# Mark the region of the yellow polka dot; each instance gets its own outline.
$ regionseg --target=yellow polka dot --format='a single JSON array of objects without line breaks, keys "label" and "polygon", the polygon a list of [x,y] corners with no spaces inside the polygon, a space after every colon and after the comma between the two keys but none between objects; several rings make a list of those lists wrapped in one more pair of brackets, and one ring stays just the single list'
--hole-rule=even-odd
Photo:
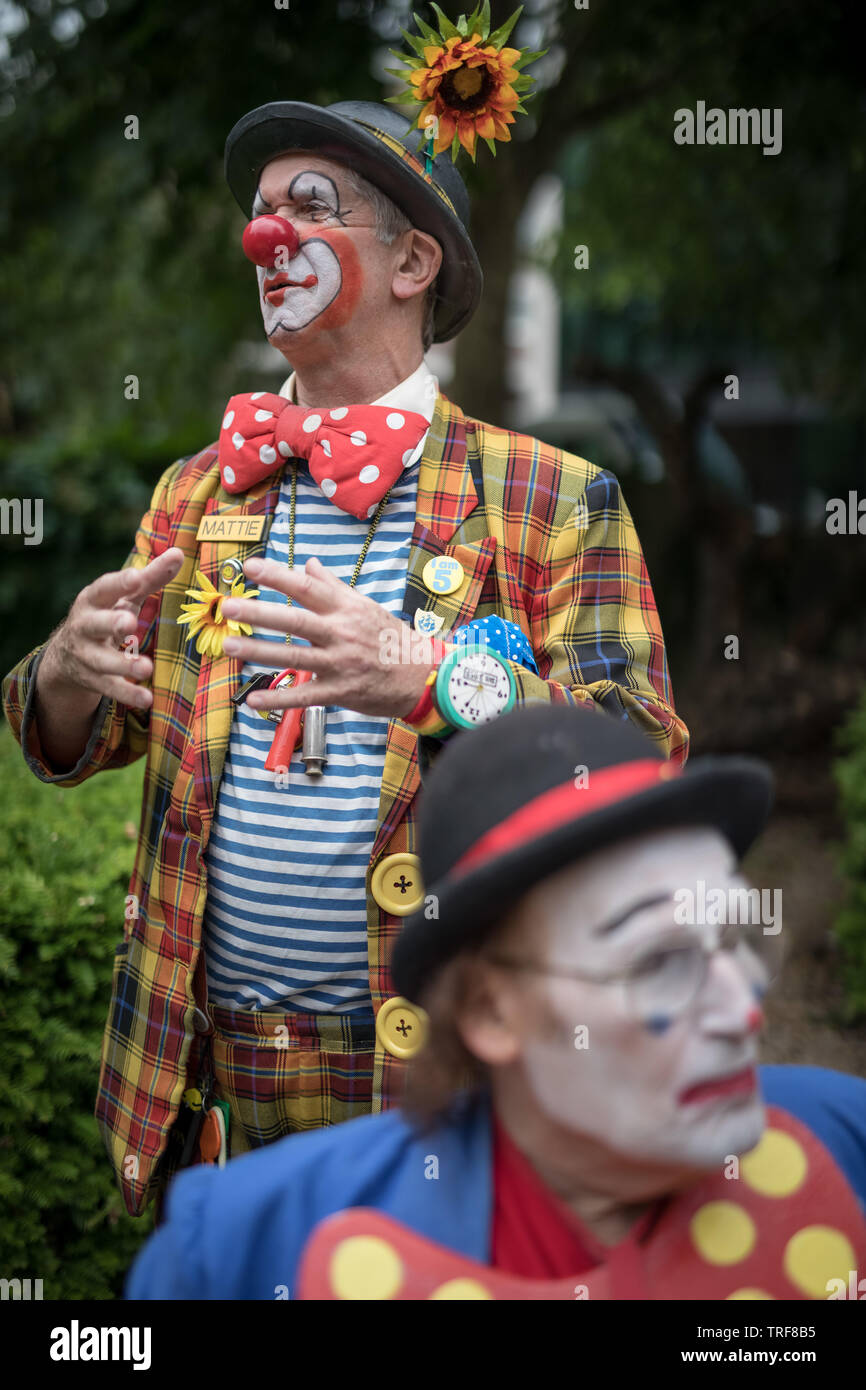
[{"label": "yellow polka dot", "polygon": [[756,1288],[744,1287],[733,1292],[727,1296],[727,1301],[746,1300],[770,1300],[775,1301],[774,1296],[760,1289]]},{"label": "yellow polka dot", "polygon": [[403,1280],[403,1267],[399,1255],[385,1240],[371,1236],[355,1236],[343,1240],[334,1251],[330,1263],[330,1276],[332,1287],[338,1298],[346,1300],[388,1300],[397,1293]]},{"label": "yellow polka dot", "polygon": [[783,1261],[784,1270],[791,1281],[810,1296],[823,1299],[827,1297],[827,1283],[834,1278],[841,1278],[847,1283],[849,1271],[856,1267],[855,1252],[845,1235],[829,1226],[814,1225],[799,1230],[786,1244]]},{"label": "yellow polka dot", "polygon": [[808,1165],[806,1156],[801,1146],[794,1138],[780,1130],[768,1128],[756,1148],[743,1156],[740,1165],[741,1176],[748,1186],[765,1196],[781,1197],[790,1195],[801,1186],[806,1176]]},{"label": "yellow polka dot", "polygon": [[441,1285],[430,1295],[430,1300],[489,1300],[494,1298],[493,1294],[477,1281],[469,1278],[455,1278]]},{"label": "yellow polka dot", "polygon": [[692,1239],[699,1253],[710,1263],[716,1265],[729,1265],[745,1259],[754,1246],[756,1238],[755,1225],[750,1215],[737,1204],[727,1201],[715,1201],[704,1204],[694,1215],[690,1224]]}]

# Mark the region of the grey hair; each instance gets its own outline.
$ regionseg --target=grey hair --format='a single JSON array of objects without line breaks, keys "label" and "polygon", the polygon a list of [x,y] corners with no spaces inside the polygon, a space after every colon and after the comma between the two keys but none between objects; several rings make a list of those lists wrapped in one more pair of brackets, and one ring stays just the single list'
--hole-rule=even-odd
[{"label": "grey hair", "polygon": [[[397,236],[412,229],[413,224],[393,201],[381,190],[352,169],[345,166],[345,179],[356,195],[364,199],[371,207],[374,214],[376,235],[379,241],[390,246]],[[434,317],[437,294],[438,275],[426,289],[423,309],[422,332],[422,347],[425,353],[431,346],[434,339]]]}]

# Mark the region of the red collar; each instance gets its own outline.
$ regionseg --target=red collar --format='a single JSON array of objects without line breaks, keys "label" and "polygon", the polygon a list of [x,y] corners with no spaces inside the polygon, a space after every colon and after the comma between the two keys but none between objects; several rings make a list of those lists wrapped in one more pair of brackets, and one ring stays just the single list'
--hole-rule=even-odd
[{"label": "red collar", "polygon": [[[542,1179],[508,1134],[495,1115],[493,1121],[493,1206],[491,1264],[498,1269],[524,1278],[555,1279],[578,1275],[601,1264],[610,1257],[614,1247],[604,1245]],[[654,1204],[640,1216],[621,1245],[637,1246],[648,1233],[665,1202]]]}]

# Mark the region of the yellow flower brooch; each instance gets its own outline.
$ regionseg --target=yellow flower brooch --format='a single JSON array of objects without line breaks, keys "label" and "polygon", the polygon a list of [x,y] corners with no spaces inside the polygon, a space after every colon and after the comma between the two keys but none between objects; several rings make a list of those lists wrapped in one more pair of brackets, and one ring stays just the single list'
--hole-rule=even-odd
[{"label": "yellow flower brooch", "polygon": [[485,0],[468,17],[462,14],[455,24],[450,21],[436,4],[431,5],[439,21],[438,31],[413,14],[421,37],[400,31],[413,50],[411,55],[390,50],[406,66],[388,71],[408,84],[403,92],[385,100],[401,104],[420,104],[417,126],[428,134],[426,150],[428,173],[434,156],[451,146],[451,157],[455,160],[461,145],[474,161],[477,137],[483,138],[495,156],[497,140],[511,141],[509,126],[514,124],[514,111],[525,113],[521,100],[528,97],[534,80],[519,70],[548,51],[526,52],[504,45],[522,11],[522,6],[491,35],[489,0]]},{"label": "yellow flower brooch", "polygon": [[200,588],[185,591],[195,602],[181,605],[182,615],[176,620],[181,624],[190,623],[189,635],[196,638],[196,651],[205,656],[220,657],[223,652],[223,643],[227,635],[251,635],[253,629],[247,624],[225,618],[222,613],[222,602],[226,597],[251,599],[260,595],[257,589],[247,590],[241,577],[234,581],[228,594],[220,593],[200,570],[195,577]]}]

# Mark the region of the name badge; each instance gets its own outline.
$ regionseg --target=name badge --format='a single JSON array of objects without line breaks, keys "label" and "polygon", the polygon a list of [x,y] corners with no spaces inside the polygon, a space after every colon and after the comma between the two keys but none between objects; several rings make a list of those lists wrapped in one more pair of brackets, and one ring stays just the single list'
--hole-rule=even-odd
[{"label": "name badge", "polygon": [[242,542],[247,541],[255,542],[261,539],[267,517],[263,515],[249,516],[242,513],[227,514],[223,513],[217,513],[201,518],[195,539],[202,541]]}]

